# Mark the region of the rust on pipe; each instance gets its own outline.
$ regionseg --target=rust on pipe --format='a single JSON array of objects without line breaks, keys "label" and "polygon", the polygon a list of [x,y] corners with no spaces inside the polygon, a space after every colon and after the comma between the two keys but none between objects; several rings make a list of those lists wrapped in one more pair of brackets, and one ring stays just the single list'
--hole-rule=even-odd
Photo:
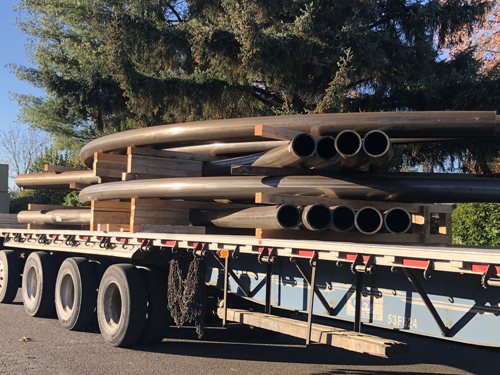
[{"label": "rust on pipe", "polygon": [[335,138],[335,147],[342,160],[341,164],[343,169],[350,170],[368,170],[369,164],[369,159],[362,146],[363,142],[361,136],[356,132],[352,130],[344,130]]},{"label": "rust on pipe", "polygon": [[19,212],[17,218],[19,223],[28,224],[45,224],[68,225],[88,225],[91,221],[91,209],[77,209],[73,210],[69,209],[65,210],[35,211],[23,211]]},{"label": "rust on pipe", "polygon": [[209,121],[157,126],[126,131],[105,136],[90,142],[82,148],[80,155],[82,162],[88,166],[92,166],[94,152],[108,152],[122,150],[129,146],[150,146],[164,148],[219,142],[243,142],[255,140],[254,129],[256,125],[266,125],[319,135],[335,135],[344,130],[352,129],[363,135],[371,130],[376,129],[383,131],[391,138],[467,138],[490,137],[495,136],[496,124],[496,113],[492,111],[456,111],[450,112],[443,111],[439,112],[387,112],[365,113],[324,114],[258,117]]},{"label": "rust on pipe", "polygon": [[20,187],[26,187],[35,188],[39,186],[46,188],[52,186],[68,185],[73,182],[84,184],[97,184],[99,181],[99,177],[94,175],[93,170],[86,170],[82,171],[71,171],[59,173],[58,174],[52,173],[19,174],[15,179],[15,183]]},{"label": "rust on pipe", "polygon": [[214,226],[228,228],[252,228],[275,229],[292,229],[298,227],[301,221],[301,214],[299,208],[290,204],[275,206],[255,207],[240,209],[220,209],[216,210],[198,209],[190,210],[189,219],[192,225],[209,226]]},{"label": "rust on pipe", "polygon": [[377,233],[382,227],[383,223],[383,219],[382,215],[380,211],[370,206],[365,206],[360,209],[356,212],[355,219],[355,225],[358,230],[362,233],[367,235],[371,235]]},{"label": "rust on pipe", "polygon": [[408,232],[412,225],[412,217],[408,211],[400,207],[394,207],[384,212],[384,217],[383,219],[385,227],[390,233],[398,234],[402,234]]},{"label": "rust on pipe", "polygon": [[377,130],[372,130],[365,135],[363,139],[363,149],[365,153],[369,159],[369,170],[375,171],[384,168],[391,161],[393,154],[393,148],[391,142],[389,138],[384,132]]},{"label": "rust on pipe", "polygon": [[323,231],[327,229],[331,226],[332,222],[332,213],[329,207],[323,204],[317,204],[309,205],[303,208],[302,217],[302,225],[307,229],[313,231]]},{"label": "rust on pipe", "polygon": [[354,229],[355,225],[355,213],[354,209],[349,206],[345,205],[341,205],[337,206],[330,207],[332,213],[332,225],[330,229],[340,232],[346,232]]}]

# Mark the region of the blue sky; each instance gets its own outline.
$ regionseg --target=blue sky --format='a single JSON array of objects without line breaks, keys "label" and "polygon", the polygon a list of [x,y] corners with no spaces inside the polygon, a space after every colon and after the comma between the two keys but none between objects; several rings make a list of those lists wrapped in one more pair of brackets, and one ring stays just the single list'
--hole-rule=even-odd
[{"label": "blue sky", "polygon": [[17,115],[20,111],[15,101],[10,100],[10,93],[34,94],[38,96],[43,95],[42,91],[34,88],[27,83],[19,80],[11,73],[9,68],[4,66],[10,63],[27,66],[31,65],[25,53],[25,44],[28,36],[23,34],[16,28],[15,21],[17,14],[12,8],[17,2],[14,0],[2,0],[0,3],[0,98],[0,112],[2,115],[0,118],[0,130],[5,130],[12,126],[21,126],[26,129],[26,125],[17,123]]}]

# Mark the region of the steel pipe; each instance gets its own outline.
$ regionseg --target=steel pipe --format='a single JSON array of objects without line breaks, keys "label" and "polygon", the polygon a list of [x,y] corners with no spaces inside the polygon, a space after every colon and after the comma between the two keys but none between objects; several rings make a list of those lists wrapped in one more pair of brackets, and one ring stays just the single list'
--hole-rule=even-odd
[{"label": "steel pipe", "polygon": [[59,173],[58,174],[52,173],[19,174],[15,179],[17,186],[25,188],[50,188],[50,186],[55,186],[68,185],[73,182],[84,184],[97,184],[99,181],[99,177],[94,175],[93,170],[86,170],[82,171],[71,171]]},{"label": "steel pipe", "polygon": [[340,232],[346,232],[352,230],[355,226],[355,213],[354,209],[349,206],[345,205],[341,205],[337,206],[330,207],[332,213],[332,225],[330,229]]},{"label": "steel pipe", "polygon": [[292,229],[298,227],[301,222],[301,213],[299,208],[293,205],[287,204],[277,206],[254,207],[242,209],[224,209],[216,210],[196,209],[190,210],[189,219],[192,225],[207,226],[214,226],[228,228],[252,228],[275,229]]},{"label": "steel pipe", "polygon": [[290,167],[298,164],[307,158],[313,156],[316,151],[316,140],[312,135],[305,133],[299,133],[288,143],[264,153],[245,156],[217,161],[207,162],[203,164],[203,176],[229,175],[230,171],[231,165],[249,165],[263,167]]},{"label": "steel pipe", "polygon": [[286,194],[299,195],[324,196],[335,198],[420,203],[498,202],[500,202],[500,179],[479,177],[455,174],[429,174],[421,177],[416,173],[402,173],[358,172],[344,173],[340,172],[333,177],[317,176],[236,176],[171,178],[114,182],[89,186],[80,191],[80,202],[87,203],[93,200],[126,199],[131,198],[206,199],[254,200],[256,193]]},{"label": "steel pipe", "polygon": [[314,205],[309,205],[303,208],[302,215],[302,225],[307,229],[313,231],[323,231],[329,228],[332,224],[332,213],[329,207],[323,204],[312,204]]},{"label": "steel pipe", "polygon": [[409,231],[412,225],[412,218],[409,212],[402,208],[398,207],[394,207],[384,212],[383,221],[386,229],[391,233],[397,234],[401,234],[405,233]]},{"label": "steel pipe", "polygon": [[91,209],[64,209],[62,210],[40,211],[22,211],[18,213],[17,218],[19,223],[28,224],[45,224],[68,225],[89,225],[91,221]]},{"label": "steel pipe", "polygon": [[363,141],[361,137],[357,132],[350,130],[344,130],[335,138],[335,147],[339,155],[342,160],[341,165],[343,169],[350,170],[368,170],[369,164],[369,159],[362,146]]},{"label": "steel pipe", "polygon": [[389,138],[384,132],[377,130],[372,130],[365,135],[363,139],[363,149],[365,153],[369,159],[369,170],[375,171],[383,168],[391,161],[393,154],[393,148],[391,142]]},{"label": "steel pipe", "polygon": [[163,148],[175,147],[218,142],[243,142],[255,140],[254,130],[256,125],[266,125],[319,135],[335,135],[344,130],[352,129],[361,134],[365,134],[371,130],[376,129],[383,131],[391,138],[467,138],[490,137],[495,136],[496,120],[496,115],[495,111],[483,112],[449,111],[451,112],[392,112],[325,114],[259,117],[209,121],[167,125],[136,129],[113,134],[96,139],[83,147],[80,154],[81,159],[84,164],[91,168],[94,152],[109,152],[124,149],[129,146],[151,146]]},{"label": "steel pipe", "polygon": [[235,156],[240,156],[265,152],[287,144],[290,142],[288,141],[256,141],[252,142],[219,143],[203,145],[187,146],[170,148],[169,151],[174,151],[209,155],[216,156],[226,155]]},{"label": "steel pipe", "polygon": [[332,169],[340,169],[341,163],[341,158],[337,151],[335,147],[335,138],[331,136],[324,136],[317,140],[317,146],[316,153],[311,157],[306,159],[300,163],[300,166],[304,168],[313,168],[317,169],[319,168],[323,169],[327,168]]},{"label": "steel pipe", "polygon": [[370,206],[365,206],[360,209],[356,212],[355,219],[355,225],[358,230],[362,233],[368,235],[374,234],[378,232],[382,227],[383,223],[383,219],[382,215],[380,211]]}]

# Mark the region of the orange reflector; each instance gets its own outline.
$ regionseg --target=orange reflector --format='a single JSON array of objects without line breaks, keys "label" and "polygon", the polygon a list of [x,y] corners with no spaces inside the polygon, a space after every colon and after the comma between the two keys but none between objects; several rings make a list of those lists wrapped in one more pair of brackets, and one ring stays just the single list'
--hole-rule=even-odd
[{"label": "orange reflector", "polygon": [[229,256],[229,251],[227,250],[220,250],[218,253],[219,257],[222,258],[228,258]]}]

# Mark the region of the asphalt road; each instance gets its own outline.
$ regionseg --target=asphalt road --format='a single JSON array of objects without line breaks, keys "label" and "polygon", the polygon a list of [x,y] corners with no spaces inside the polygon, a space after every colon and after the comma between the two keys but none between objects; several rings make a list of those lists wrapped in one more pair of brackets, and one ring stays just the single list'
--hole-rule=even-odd
[{"label": "asphalt road", "polygon": [[497,362],[500,354],[500,349],[484,348],[401,333],[396,334],[383,330],[373,330],[369,333],[375,333],[409,343],[411,354],[388,359],[374,357],[320,345],[313,345],[307,348],[303,347],[303,341],[282,335],[269,338],[252,338],[245,335],[246,331],[239,329],[226,330],[215,328],[207,330],[204,339],[198,340],[192,328],[181,329],[171,328],[170,337],[158,345],[149,347],[137,346],[131,349],[114,348],[105,343],[97,331],[85,332],[73,332],[63,329],[56,319],[31,318],[24,312],[19,293],[13,305],[0,305],[0,374],[19,374],[48,375],[69,374],[74,375],[93,374],[174,374],[178,375],[191,374],[263,374],[338,374],[371,375],[404,373],[409,374],[499,374]]}]

